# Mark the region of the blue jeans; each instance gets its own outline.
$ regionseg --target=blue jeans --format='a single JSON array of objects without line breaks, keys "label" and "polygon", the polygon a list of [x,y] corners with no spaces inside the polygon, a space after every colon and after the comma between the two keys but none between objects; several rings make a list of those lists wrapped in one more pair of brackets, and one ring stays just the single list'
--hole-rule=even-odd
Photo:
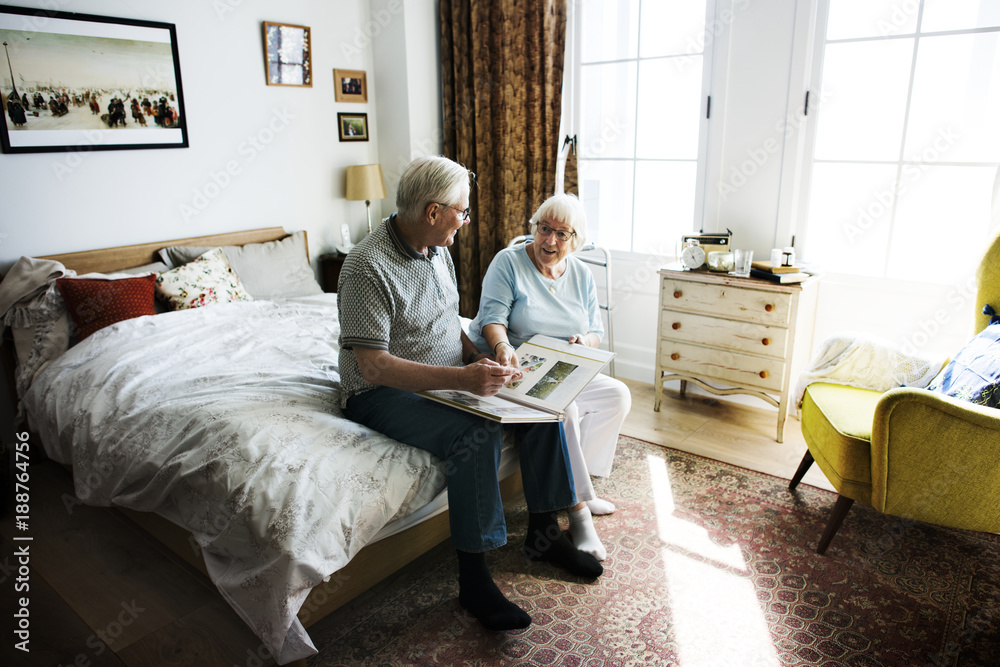
[{"label": "blue jeans", "polygon": [[[498,476],[504,426],[500,424],[430,400],[412,393],[384,387],[350,397],[344,413],[347,417],[403,443],[431,452],[445,462],[452,541],[457,550],[469,552],[484,552],[504,545],[507,540]],[[530,512],[548,512],[572,506],[576,501],[563,423],[509,424],[514,431],[518,448],[525,498]]]}]

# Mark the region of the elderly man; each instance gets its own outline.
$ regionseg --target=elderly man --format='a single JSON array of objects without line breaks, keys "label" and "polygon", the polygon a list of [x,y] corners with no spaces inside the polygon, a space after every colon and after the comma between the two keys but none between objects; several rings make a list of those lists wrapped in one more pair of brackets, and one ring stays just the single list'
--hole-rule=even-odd
[{"label": "elderly man", "polygon": [[[397,211],[349,253],[339,279],[342,404],[348,417],[402,442],[434,453],[446,463],[452,541],[458,552],[460,603],[489,630],[509,630],[528,627],[531,617],[502,594],[495,584],[485,560],[485,552],[506,544],[506,530],[497,474],[502,444],[502,429],[493,422],[418,396],[414,392],[436,389],[461,389],[483,396],[495,395],[504,384],[520,376],[519,370],[498,364],[492,355],[480,354],[461,329],[454,267],[448,250],[457,231],[469,221],[470,171],[443,156],[415,159],[402,174],[397,193]],[[524,551],[530,558],[549,561],[579,576],[594,578],[604,572],[597,559],[576,549],[560,529],[554,512],[576,504],[565,434],[561,422],[515,425],[529,522]]]}]

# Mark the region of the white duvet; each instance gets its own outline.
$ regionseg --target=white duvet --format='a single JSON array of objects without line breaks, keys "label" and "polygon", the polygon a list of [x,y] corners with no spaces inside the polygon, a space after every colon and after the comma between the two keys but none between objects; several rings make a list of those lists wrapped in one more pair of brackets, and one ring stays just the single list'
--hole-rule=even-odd
[{"label": "white duvet", "polygon": [[439,460],[425,452],[401,444],[344,418],[338,406],[338,326],[335,294],[281,302],[259,301],[220,305],[128,320],[99,331],[61,356],[37,377],[23,399],[27,415],[52,459],[72,465],[77,496],[90,505],[116,505],[160,514],[191,531],[202,548],[209,574],[224,596],[282,664],[317,652],[295,615],[312,587],[345,565],[388,522],[422,507],[446,486]]}]

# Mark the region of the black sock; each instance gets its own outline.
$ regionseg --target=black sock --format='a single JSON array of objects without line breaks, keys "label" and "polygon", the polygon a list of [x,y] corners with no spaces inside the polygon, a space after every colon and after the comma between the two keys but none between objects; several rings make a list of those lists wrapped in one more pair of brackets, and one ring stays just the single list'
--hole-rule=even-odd
[{"label": "black sock", "polygon": [[578,550],[569,540],[560,528],[554,513],[529,513],[528,528],[523,552],[531,559],[551,562],[578,576],[595,578],[603,574],[603,568],[599,561],[591,555]]},{"label": "black sock", "polygon": [[475,617],[487,630],[498,631],[521,629],[528,627],[531,622],[530,616],[518,606],[507,599],[495,584],[485,561],[485,554],[457,551],[459,564],[460,604]]}]

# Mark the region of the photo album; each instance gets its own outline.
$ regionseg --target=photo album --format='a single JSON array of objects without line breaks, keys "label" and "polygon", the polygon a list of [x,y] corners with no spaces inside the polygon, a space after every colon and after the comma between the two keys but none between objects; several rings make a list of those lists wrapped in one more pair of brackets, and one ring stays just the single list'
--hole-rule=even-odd
[{"label": "photo album", "polygon": [[565,409],[583,389],[616,355],[612,352],[537,334],[517,349],[517,356],[523,375],[522,379],[505,385],[496,396],[484,397],[458,390],[437,390],[418,392],[424,397],[503,423],[563,421]]}]

